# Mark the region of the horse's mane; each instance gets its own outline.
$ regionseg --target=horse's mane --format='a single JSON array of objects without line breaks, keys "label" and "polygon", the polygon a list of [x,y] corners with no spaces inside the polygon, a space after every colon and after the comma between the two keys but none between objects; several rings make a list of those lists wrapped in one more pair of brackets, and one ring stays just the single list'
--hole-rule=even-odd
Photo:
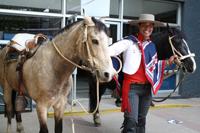
[{"label": "horse's mane", "polygon": [[[93,17],[92,16],[92,20],[95,24],[95,27],[100,31],[104,31],[109,37],[109,30],[104,23],[98,20]],[[77,21],[67,25],[63,28],[58,31],[54,36],[54,37],[59,34],[62,33],[70,28],[76,24],[81,21],[85,21],[84,20],[81,20]]]},{"label": "horse's mane", "polygon": [[151,37],[151,40],[155,43],[158,55],[158,58],[161,59],[169,58],[170,56],[171,55],[172,55],[171,47],[169,43],[169,37],[171,37],[175,35],[176,36],[178,36],[178,38],[184,38],[185,40],[185,36],[183,32],[176,28],[167,28],[166,30],[159,32],[153,33]]},{"label": "horse's mane", "polygon": [[153,42],[157,42],[161,40],[163,37],[167,36],[171,36],[175,35],[180,37],[178,38],[182,38],[186,39],[186,37],[184,33],[177,28],[167,28],[169,29],[159,32],[153,33],[151,37],[153,41]]},{"label": "horse's mane", "polygon": [[67,25],[63,28],[59,30],[55,35],[54,33],[54,37],[61,33],[62,33],[67,30],[71,27],[79,22],[80,22],[80,20],[75,22],[74,22]]}]

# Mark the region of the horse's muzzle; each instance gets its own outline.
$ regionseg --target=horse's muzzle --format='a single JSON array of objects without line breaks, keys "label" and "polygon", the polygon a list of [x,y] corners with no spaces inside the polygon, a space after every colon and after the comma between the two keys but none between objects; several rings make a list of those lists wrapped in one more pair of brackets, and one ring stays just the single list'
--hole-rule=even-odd
[{"label": "horse's muzzle", "polygon": [[102,72],[98,70],[95,72],[95,76],[96,75],[98,80],[100,81],[98,82],[107,82],[111,81],[111,80],[113,76],[114,75],[110,72],[104,71]]}]

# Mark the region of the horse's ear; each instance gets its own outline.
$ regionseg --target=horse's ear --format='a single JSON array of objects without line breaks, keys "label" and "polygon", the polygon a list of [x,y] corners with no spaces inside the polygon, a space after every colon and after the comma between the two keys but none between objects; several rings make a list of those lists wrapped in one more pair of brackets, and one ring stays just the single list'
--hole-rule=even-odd
[{"label": "horse's ear", "polygon": [[167,31],[170,32],[169,22],[168,24],[167,22]]},{"label": "horse's ear", "polygon": [[172,35],[172,31],[169,25],[169,23],[167,23],[167,33],[168,31],[169,35]]},{"label": "horse's ear", "polygon": [[88,26],[95,26],[95,23],[93,22],[91,17],[87,16],[85,16],[84,19],[84,24]]}]

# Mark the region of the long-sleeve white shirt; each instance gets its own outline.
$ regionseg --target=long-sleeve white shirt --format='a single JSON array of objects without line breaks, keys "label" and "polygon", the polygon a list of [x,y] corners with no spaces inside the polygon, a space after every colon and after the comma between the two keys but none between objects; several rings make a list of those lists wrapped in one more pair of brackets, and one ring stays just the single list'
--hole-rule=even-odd
[{"label": "long-sleeve white shirt", "polygon": [[120,41],[119,41],[109,46],[109,50],[110,56],[115,56],[120,54],[123,53],[123,66],[122,71],[125,73],[130,74],[134,74],[138,69],[140,65],[141,59],[141,51],[139,49],[138,44],[133,42],[132,40],[125,39]]}]

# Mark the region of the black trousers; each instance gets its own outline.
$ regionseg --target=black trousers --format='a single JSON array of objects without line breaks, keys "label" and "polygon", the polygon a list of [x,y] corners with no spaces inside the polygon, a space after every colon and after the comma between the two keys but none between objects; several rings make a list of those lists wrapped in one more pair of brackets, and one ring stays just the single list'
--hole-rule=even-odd
[{"label": "black trousers", "polygon": [[131,112],[125,111],[124,113],[124,117],[123,128],[122,133],[145,133],[146,117],[149,110],[152,99],[151,89],[151,85],[149,84],[131,84],[130,86],[129,97],[129,101],[131,108]]}]

